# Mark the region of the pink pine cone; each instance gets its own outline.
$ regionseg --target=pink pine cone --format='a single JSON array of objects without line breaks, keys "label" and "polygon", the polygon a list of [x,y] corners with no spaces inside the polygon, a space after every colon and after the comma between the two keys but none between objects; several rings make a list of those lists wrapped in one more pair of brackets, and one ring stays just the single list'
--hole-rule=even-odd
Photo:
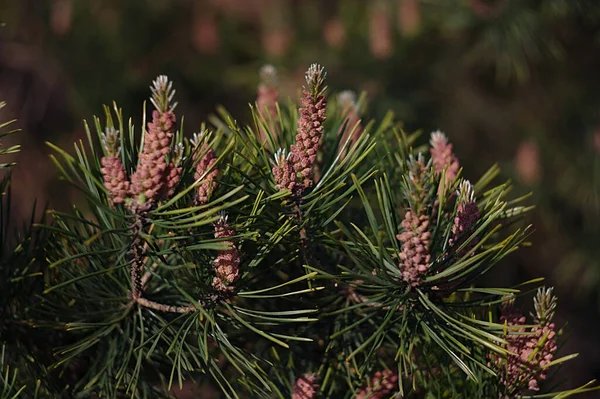
[{"label": "pink pine cone", "polygon": [[439,174],[446,168],[446,182],[450,183],[454,181],[457,175],[459,168],[458,158],[454,154],[452,150],[453,145],[449,143],[446,136],[441,131],[436,131],[431,134],[431,147],[430,151],[433,163],[435,168],[435,172]]},{"label": "pink pine cone", "polygon": [[303,107],[300,110],[300,117],[298,120],[298,132],[296,136],[296,143],[290,146],[290,161],[293,168],[305,189],[313,186],[313,165],[316,159],[323,130],[322,124],[325,120],[326,104],[326,100],[322,94],[316,95],[315,99],[307,90],[303,90],[303,97],[301,101]]},{"label": "pink pine cone", "polygon": [[403,232],[397,235],[397,239],[402,243],[401,251],[399,254],[402,279],[414,287],[418,286],[421,282],[421,276],[428,271],[431,257],[429,253],[429,249],[431,233],[428,231],[429,223],[429,218],[425,215],[416,216],[412,211],[407,211],[401,224],[404,229]]},{"label": "pink pine cone", "polygon": [[272,169],[273,176],[276,183],[276,188],[279,190],[290,190],[295,195],[301,195],[304,188],[301,184],[297,182],[296,173],[290,161],[290,157],[286,155],[285,150],[279,149],[275,155],[275,163]]},{"label": "pink pine cone", "polygon": [[371,377],[367,387],[360,389],[355,397],[357,399],[387,399],[393,392],[397,390],[398,378],[397,374],[389,370],[385,370],[382,372],[378,371]]},{"label": "pink pine cone", "polygon": [[306,373],[297,379],[293,387],[292,399],[316,399],[320,385],[316,383],[316,378],[313,374]]},{"label": "pink pine cone", "polygon": [[[239,264],[240,266],[240,253],[236,245],[233,241],[227,240],[223,243],[230,245],[230,248],[226,250],[220,250],[214,262],[215,276],[213,280],[213,287],[218,290],[223,291],[227,291],[232,289],[231,285],[237,281],[240,275]],[[226,217],[222,217],[215,225],[215,231],[214,236],[218,239],[227,238],[235,236],[235,231],[231,229],[227,221]]]},{"label": "pink pine cone", "polygon": [[207,203],[210,196],[216,187],[217,185],[216,179],[218,174],[218,168],[213,168],[208,174],[204,175],[216,162],[217,158],[213,149],[209,149],[196,165],[196,171],[194,177],[196,180],[205,175],[203,180],[197,188],[197,201],[201,204]]},{"label": "pink pine cone", "polygon": [[165,198],[169,198],[173,196],[175,189],[179,183],[181,178],[182,168],[177,166],[171,161],[167,169],[166,182],[165,186],[167,190],[167,194],[166,194]]},{"label": "pink pine cone", "polygon": [[[528,342],[527,351],[522,354],[521,360],[525,361],[537,347],[541,345],[541,349],[533,359],[537,359],[540,368],[547,366],[553,359],[557,349],[555,325],[553,322],[544,326],[532,328],[532,332],[535,334],[536,340],[532,339]],[[536,391],[539,390],[539,383],[547,378],[548,369],[541,369],[535,378],[531,379],[528,384],[528,389]],[[526,357],[524,355],[529,352]]]},{"label": "pink pine cone", "polygon": [[[452,236],[449,240],[450,246],[460,246],[467,237],[463,236],[471,230],[478,220],[480,216],[479,210],[475,200],[473,187],[469,181],[465,180],[461,182],[458,192],[457,191],[459,204],[452,228]],[[472,250],[479,240],[478,237],[473,237],[469,243],[457,256],[461,257]]]},{"label": "pink pine cone", "polygon": [[106,156],[101,158],[101,163],[102,167],[101,170],[104,181],[104,185],[109,194],[109,198],[112,204],[120,204],[124,203],[128,195],[130,186],[126,172],[120,158],[116,156]]},{"label": "pink pine cone", "polygon": [[[452,230],[453,235],[449,240],[449,245],[460,245],[459,239],[462,234],[469,231],[479,218],[479,211],[475,202],[464,204],[459,204],[458,207],[457,215],[454,220],[454,224]],[[478,241],[478,237],[474,237],[466,248],[464,248],[463,253],[458,256],[464,255],[464,253],[469,252]]]},{"label": "pink pine cone", "polygon": [[326,118],[326,102],[323,92],[323,86],[326,73],[323,68],[316,64],[312,64],[305,75],[307,86],[303,89],[301,101],[302,106],[299,110],[298,126],[295,144],[290,145],[290,153],[286,158],[284,150],[279,150],[275,156],[275,165],[272,170],[277,188],[281,190],[290,189],[295,196],[301,196],[305,189],[311,187],[314,183],[314,176],[313,167],[316,160],[323,131],[323,124]]},{"label": "pink pine cone", "polygon": [[[538,326],[532,327],[527,335],[527,327],[509,329],[509,333],[504,337],[508,343],[506,349],[514,354],[509,353],[506,358],[494,354],[490,356],[492,362],[501,372],[499,373],[501,382],[508,387],[520,387],[527,386],[528,390],[539,391],[539,384],[546,379],[548,370],[542,368],[551,362],[557,349],[555,326],[552,322]],[[511,304],[502,309],[501,321],[508,326],[521,326],[527,323],[525,316],[519,314]]]},{"label": "pink pine cone", "polygon": [[162,188],[166,181],[167,169],[166,155],[170,152],[170,147],[173,134],[173,128],[176,120],[174,112],[169,112],[159,113],[156,109],[153,113],[153,121],[148,123],[148,130],[145,136],[143,149],[140,155],[140,162],[135,172],[132,177],[131,191],[139,204],[151,203],[157,200]]},{"label": "pink pine cone", "polygon": [[295,196],[300,196],[306,188],[311,187],[314,183],[313,169],[323,132],[323,124],[326,118],[326,101],[323,94],[324,88],[325,71],[320,65],[312,64],[305,75],[307,86],[303,88],[301,102],[302,106],[299,110],[298,126],[295,144],[290,145],[290,154],[285,158],[285,152],[281,149],[276,155],[276,166],[272,169],[278,190],[290,189]]}]

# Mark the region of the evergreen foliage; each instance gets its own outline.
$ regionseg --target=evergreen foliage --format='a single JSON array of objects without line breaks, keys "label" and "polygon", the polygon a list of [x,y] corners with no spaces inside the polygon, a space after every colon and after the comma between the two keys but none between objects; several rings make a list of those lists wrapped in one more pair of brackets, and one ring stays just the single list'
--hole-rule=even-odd
[{"label": "evergreen foliage", "polygon": [[[483,172],[479,157],[494,159],[502,166],[502,175],[515,177],[515,191],[534,191],[536,233],[534,250],[520,252],[509,275],[524,279],[544,271],[563,295],[561,309],[576,324],[587,325],[586,315],[599,310],[600,253],[598,244],[600,208],[598,178],[599,164],[600,88],[596,76],[600,26],[600,4],[595,0],[370,0],[226,0],[106,2],[89,4],[72,0],[52,0],[40,6],[35,0],[1,1],[2,51],[3,92],[16,98],[12,105],[22,107],[21,123],[29,124],[22,141],[42,153],[40,136],[56,143],[68,134],[80,135],[80,116],[90,114],[109,98],[117,98],[125,110],[138,109],[154,71],[166,71],[178,84],[178,95],[193,111],[186,110],[187,121],[203,120],[215,103],[225,103],[238,118],[247,119],[246,106],[256,89],[256,71],[266,60],[278,67],[283,96],[296,89],[300,66],[316,58],[328,66],[332,87],[368,90],[373,99],[373,114],[391,108],[410,129],[420,127],[429,130],[445,127],[464,162],[475,175]],[[75,200],[56,189],[55,174],[36,173],[40,179],[23,190],[49,196],[57,208]],[[588,350],[585,368],[591,376],[598,368],[597,350]],[[589,329],[578,329],[576,346],[595,338]]]},{"label": "evergreen foliage", "polygon": [[[225,397],[306,398],[473,397],[565,397],[597,388],[593,381],[569,391],[558,391],[556,369],[575,354],[559,357],[556,353],[562,330],[551,321],[557,304],[551,288],[538,287],[539,279],[513,287],[482,287],[477,282],[510,254],[526,244],[532,228],[526,222],[526,198],[510,198],[511,182],[496,183],[500,168],[493,166],[472,184],[466,180],[447,138],[440,132],[432,133],[430,149],[419,133],[405,132],[390,111],[379,121],[360,121],[363,100],[327,93],[325,68],[313,64],[308,70],[301,100],[253,106],[250,124],[241,124],[222,107],[191,139],[176,111],[174,84],[162,75],[152,83],[150,105],[143,104],[143,125],[137,129],[118,106],[105,107],[103,116],[86,125],[87,142],[76,143],[73,154],[50,143],[52,158],[64,180],[82,193],[87,203],[68,212],[48,211],[49,220],[26,227],[12,247],[2,227],[1,291],[2,399],[60,397],[152,398],[173,396],[173,388],[190,379],[215,385]],[[530,321],[515,306],[516,299],[534,294]],[[2,207],[9,206],[7,191]]]}]

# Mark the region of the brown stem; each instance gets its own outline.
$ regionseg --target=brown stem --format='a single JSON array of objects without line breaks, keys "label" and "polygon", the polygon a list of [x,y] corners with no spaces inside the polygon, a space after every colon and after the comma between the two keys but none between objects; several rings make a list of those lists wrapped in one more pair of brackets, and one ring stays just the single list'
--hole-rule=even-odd
[{"label": "brown stem", "polygon": [[[132,288],[131,292],[132,300],[128,306],[130,306],[135,303],[147,308],[170,313],[189,313],[194,311],[198,308],[192,304],[185,306],[176,306],[159,303],[142,297],[145,288],[154,271],[158,268],[158,262],[153,263],[147,271],[142,276],[142,272],[149,259],[146,255],[149,245],[146,240],[142,245],[142,240],[141,233],[143,229],[143,220],[141,214],[136,214],[136,218],[133,227],[133,234],[134,238],[131,251],[133,257],[133,261],[131,267],[131,274]],[[151,234],[155,226],[153,223],[148,230],[148,234]]]},{"label": "brown stem", "polygon": [[305,264],[311,264],[310,241],[307,232],[306,228],[303,224],[304,217],[301,209],[300,204],[301,199],[298,195],[295,199],[294,215],[297,223],[300,228],[299,232],[300,242],[301,260],[305,262]]},{"label": "brown stem", "polygon": [[[130,272],[132,285],[131,295],[133,300],[140,298],[145,284],[148,280],[150,276],[146,277],[147,276],[142,277],[142,272],[148,260],[146,254],[148,247],[148,242],[142,242],[141,233],[143,229],[143,217],[139,214],[135,214],[135,221],[132,227],[134,237],[131,248],[131,252],[133,256],[133,259]],[[149,229],[148,234],[151,234],[155,226],[152,224]]]},{"label": "brown stem", "polygon": [[143,223],[141,217],[136,213],[134,225],[132,226],[134,238],[132,244],[131,251],[133,258],[130,271],[131,281],[132,286],[131,291],[131,295],[133,300],[140,298],[142,286],[141,287],[140,274],[144,266],[145,252],[145,247],[142,241],[140,234],[143,228]]},{"label": "brown stem", "polygon": [[175,306],[163,304],[140,297],[134,299],[138,304],[147,308],[156,310],[164,312],[175,313],[189,313],[194,311],[198,308],[192,304],[185,306]]}]

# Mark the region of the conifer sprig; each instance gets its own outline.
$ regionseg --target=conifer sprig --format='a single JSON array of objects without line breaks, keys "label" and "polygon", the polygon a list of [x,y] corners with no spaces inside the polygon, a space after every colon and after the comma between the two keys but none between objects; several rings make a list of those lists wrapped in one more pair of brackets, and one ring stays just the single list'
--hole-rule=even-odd
[{"label": "conifer sprig", "polygon": [[542,325],[548,324],[553,318],[556,310],[557,304],[557,299],[553,292],[553,287],[545,287],[539,289],[536,294],[534,298],[534,312],[532,316],[536,322]]},{"label": "conifer sprig", "polygon": [[327,72],[326,72],[324,67],[320,65],[315,63],[310,66],[305,75],[306,85],[304,88],[309,93],[311,97],[315,100],[322,95],[327,88],[324,83],[327,76]]},{"label": "conifer sprig", "polygon": [[172,88],[172,81],[170,81],[166,75],[161,75],[155,79],[150,87],[152,95],[150,99],[157,111],[161,113],[172,113],[178,104],[174,99],[176,91]]},{"label": "conifer sprig", "polygon": [[[50,212],[54,223],[45,225],[46,245],[37,249],[35,233],[16,250],[2,252],[0,288],[0,339],[11,344],[0,360],[27,368],[0,376],[7,387],[1,394],[57,397],[66,395],[145,398],[166,396],[171,388],[193,378],[213,385],[227,397],[355,398],[429,395],[461,397],[512,397],[534,392],[546,395],[552,368],[575,356],[556,357],[558,332],[552,320],[557,304],[551,288],[537,290],[530,325],[509,300],[520,293],[518,288],[478,287],[481,278],[503,259],[525,243],[531,228],[521,222],[529,208],[509,198],[510,184],[492,185],[499,168],[493,167],[473,184],[466,180],[446,136],[434,131],[430,149],[418,145],[419,133],[406,134],[390,112],[380,121],[356,122],[360,135],[347,130],[351,115],[343,101],[326,102],[324,68],[315,64],[308,69],[300,109],[293,101],[276,105],[269,118],[253,109],[254,126],[241,126],[223,108],[190,139],[184,137],[182,126],[176,127],[174,91],[168,78],[161,76],[152,84],[152,120],[137,141],[132,122],[125,123],[121,109],[105,107],[106,121],[95,118],[96,138],[86,124],[88,144],[76,143],[74,156],[55,146],[52,158],[66,182],[80,190],[87,203],[68,212]],[[43,334],[45,343],[32,345],[17,333]],[[588,384],[559,394],[565,396],[598,388]],[[45,268],[37,265],[33,258],[47,261]]]}]

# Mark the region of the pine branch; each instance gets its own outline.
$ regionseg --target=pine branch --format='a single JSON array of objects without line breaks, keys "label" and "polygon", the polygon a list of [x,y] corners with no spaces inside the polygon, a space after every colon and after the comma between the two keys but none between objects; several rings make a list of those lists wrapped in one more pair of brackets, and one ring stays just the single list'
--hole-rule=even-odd
[{"label": "pine branch", "polygon": [[[556,329],[551,320],[558,303],[548,288],[535,295],[532,326],[502,304],[519,289],[477,287],[480,278],[525,243],[531,229],[521,223],[528,210],[523,198],[509,199],[510,183],[492,185],[499,168],[493,167],[474,184],[465,180],[449,139],[439,131],[431,134],[431,148],[418,144],[419,133],[406,134],[390,112],[380,121],[349,123],[361,100],[347,104],[341,96],[327,105],[324,69],[316,64],[309,68],[299,110],[295,103],[275,104],[253,110],[254,127],[241,125],[223,109],[190,140],[184,138],[181,124],[175,129],[174,91],[168,78],[161,76],[152,85],[153,116],[138,144],[131,123],[126,126],[120,108],[108,109],[105,126],[95,117],[96,138],[86,126],[89,147],[77,143],[74,156],[54,145],[53,159],[64,179],[84,195],[87,211],[51,212],[55,223],[43,227],[50,236],[42,256],[49,264],[39,291],[14,311],[12,301],[1,304],[15,319],[0,326],[1,338],[14,336],[21,349],[23,337],[5,331],[38,329],[48,336],[48,348],[36,349],[35,377],[47,378],[50,395],[62,395],[60,383],[77,395],[149,397],[164,394],[174,384],[201,374],[228,396],[359,397],[420,394],[477,397],[516,396],[541,387],[549,369],[574,357],[554,358]],[[21,257],[2,255],[0,288],[42,276]],[[3,376],[12,391],[31,386]],[[19,273],[6,275],[4,266],[16,259]],[[585,385],[567,394],[598,388]]]}]

